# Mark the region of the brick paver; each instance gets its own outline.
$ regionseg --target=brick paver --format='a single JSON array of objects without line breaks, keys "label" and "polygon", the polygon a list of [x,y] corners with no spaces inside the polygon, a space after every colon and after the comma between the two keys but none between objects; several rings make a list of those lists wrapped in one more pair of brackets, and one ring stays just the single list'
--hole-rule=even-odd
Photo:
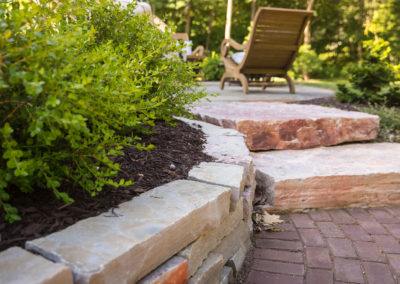
[{"label": "brick paver", "polygon": [[304,283],[308,284],[319,283],[366,283],[370,284],[381,283],[400,283],[400,205],[391,207],[369,208],[352,208],[324,211],[319,210],[306,213],[300,213],[284,215],[285,223],[278,226],[281,231],[255,233],[255,248],[253,252],[253,263],[246,283]]}]

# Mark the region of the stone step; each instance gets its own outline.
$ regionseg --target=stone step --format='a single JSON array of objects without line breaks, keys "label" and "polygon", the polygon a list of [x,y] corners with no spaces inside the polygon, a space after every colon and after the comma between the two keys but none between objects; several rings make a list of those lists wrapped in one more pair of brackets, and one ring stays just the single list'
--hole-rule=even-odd
[{"label": "stone step", "polygon": [[331,147],[325,147],[303,150],[289,150],[252,153],[254,165],[256,169],[275,181],[274,190],[275,196],[274,209],[287,210],[313,208],[332,208],[365,206],[400,205],[400,143],[367,143],[365,144],[353,144]]},{"label": "stone step", "polygon": [[304,149],[319,146],[325,146],[336,145],[345,142],[370,140],[377,137],[379,126],[379,117],[361,112],[353,112],[313,105],[305,105],[259,102],[255,103],[232,103],[200,105],[193,108],[192,112],[200,119],[213,124],[227,128],[233,128],[246,135],[246,146],[251,150],[294,149]]}]

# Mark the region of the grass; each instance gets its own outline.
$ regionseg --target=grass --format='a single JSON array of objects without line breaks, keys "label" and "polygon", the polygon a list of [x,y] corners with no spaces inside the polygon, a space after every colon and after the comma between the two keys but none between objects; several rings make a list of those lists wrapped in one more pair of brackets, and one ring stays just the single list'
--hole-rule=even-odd
[{"label": "grass", "polygon": [[337,84],[344,84],[348,83],[348,80],[344,79],[312,79],[307,81],[297,80],[296,79],[295,84],[302,85],[310,86],[315,87],[319,87],[323,88],[330,89],[337,91]]}]

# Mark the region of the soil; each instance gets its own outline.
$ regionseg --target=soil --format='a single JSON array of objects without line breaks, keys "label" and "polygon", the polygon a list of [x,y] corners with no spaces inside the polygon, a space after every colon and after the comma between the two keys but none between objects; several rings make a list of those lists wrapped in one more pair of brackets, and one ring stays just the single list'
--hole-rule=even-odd
[{"label": "soil", "polygon": [[180,121],[176,121],[177,125],[173,127],[165,122],[156,122],[155,134],[142,135],[142,144],[152,144],[156,147],[150,151],[140,151],[134,147],[128,147],[122,150],[126,155],[113,158],[120,166],[121,170],[117,179],[133,180],[134,184],[128,187],[118,188],[105,187],[98,196],[93,198],[80,188],[75,187],[71,184],[64,184],[61,190],[68,193],[75,201],[68,205],[57,199],[48,190],[36,188],[33,194],[25,194],[18,190],[8,190],[11,196],[10,204],[18,208],[22,220],[9,224],[4,219],[4,212],[0,213],[0,252],[12,246],[23,246],[27,240],[38,238],[63,229],[82,219],[95,216],[117,207],[121,203],[129,200],[148,190],[177,179],[185,179],[191,168],[203,161],[212,161],[213,158],[203,153],[204,135],[201,130],[195,129]]},{"label": "soil", "polygon": [[356,107],[368,107],[368,105],[364,104],[355,104],[343,103],[336,101],[335,101],[334,97],[329,97],[325,98],[321,98],[308,100],[292,102],[290,103],[300,104],[315,105],[319,105],[328,107],[332,107],[344,110],[351,111],[360,111],[356,109],[358,108]]}]

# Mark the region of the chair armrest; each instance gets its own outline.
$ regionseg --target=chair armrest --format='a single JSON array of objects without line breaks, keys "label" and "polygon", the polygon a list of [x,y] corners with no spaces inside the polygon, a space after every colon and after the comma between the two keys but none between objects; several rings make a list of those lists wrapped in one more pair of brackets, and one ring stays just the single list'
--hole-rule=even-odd
[{"label": "chair armrest", "polygon": [[203,56],[204,54],[204,47],[201,45],[197,46],[193,51],[192,54],[194,55]]},{"label": "chair armrest", "polygon": [[224,39],[221,44],[221,55],[224,57],[226,57],[228,53],[229,49],[229,46],[232,46],[234,49],[239,50],[244,50],[247,48],[248,44],[240,44],[235,41],[236,40],[230,39]]}]

